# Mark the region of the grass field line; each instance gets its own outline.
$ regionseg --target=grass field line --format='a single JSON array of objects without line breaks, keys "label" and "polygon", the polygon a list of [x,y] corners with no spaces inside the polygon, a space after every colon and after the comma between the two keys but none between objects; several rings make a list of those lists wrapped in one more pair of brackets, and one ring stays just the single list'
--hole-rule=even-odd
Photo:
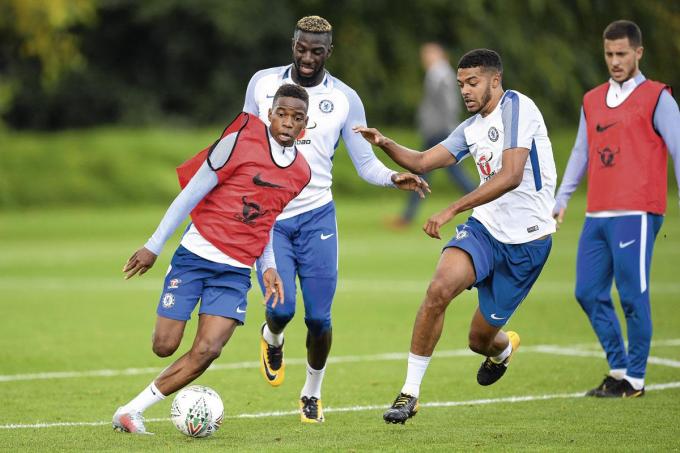
[{"label": "grass field line", "polygon": [[[159,279],[139,279],[132,281],[126,281],[121,277],[44,277],[16,277],[0,277],[0,290],[26,290],[31,292],[44,291],[117,291],[125,292],[136,291],[159,291],[163,282]],[[338,282],[337,292],[394,292],[425,293],[430,277],[420,280],[404,280],[345,278],[341,277]],[[555,293],[574,293],[573,281],[552,281],[539,279],[535,287],[535,291]],[[661,295],[680,294],[680,282],[660,282],[652,284],[652,293]]]},{"label": "grass field line", "polygon": [[[133,376],[159,373],[165,368],[157,367],[144,367],[140,368],[110,369],[75,371],[63,371],[0,375],[0,382],[7,382],[94,377]],[[578,344],[569,346],[547,345],[524,346],[520,349],[524,352],[562,355],[576,357],[591,357],[602,358],[604,354],[600,351],[582,349],[597,346],[593,344]],[[409,355],[405,352],[365,355],[354,355],[330,357],[327,363],[353,363],[375,361],[383,361],[406,360]],[[208,371],[260,368],[259,361],[246,361],[211,365]],[[468,349],[458,349],[454,350],[435,351],[434,357],[442,358],[464,356],[473,356],[477,355]],[[676,368],[680,368],[680,361],[650,356],[647,363]],[[654,340],[652,346],[670,346],[680,345],[680,339]],[[306,358],[286,358],[286,365],[306,365]]]},{"label": "grass field line", "polygon": [[[508,403],[515,403],[561,399],[569,399],[584,398],[584,392],[515,396],[483,399],[456,401],[441,401],[427,402],[420,404],[421,408],[433,408],[486,405]],[[94,422],[46,422],[30,424],[10,424],[0,425],[0,429],[8,430],[65,427],[108,426],[112,421],[96,421]],[[240,419],[278,417],[298,415],[300,410],[289,410],[287,411],[276,411],[253,413],[245,413],[233,415],[226,415],[224,419]],[[327,407],[323,409],[325,413],[361,412],[387,409],[387,404],[372,405],[341,407]],[[646,391],[657,391],[680,388],[680,381],[657,384],[652,384],[645,387]],[[152,423],[168,422],[170,418],[148,418],[145,422]]]}]

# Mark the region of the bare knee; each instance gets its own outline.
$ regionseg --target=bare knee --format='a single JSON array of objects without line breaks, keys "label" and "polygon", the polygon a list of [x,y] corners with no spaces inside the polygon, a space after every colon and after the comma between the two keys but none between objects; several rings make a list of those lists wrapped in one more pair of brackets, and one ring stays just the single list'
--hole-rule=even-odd
[{"label": "bare knee", "polygon": [[474,352],[483,355],[488,355],[487,352],[489,348],[491,341],[483,335],[479,333],[474,331],[470,331],[468,340],[469,344],[469,348]]},{"label": "bare knee", "polygon": [[206,367],[219,357],[224,346],[218,342],[203,340],[199,340],[194,343],[190,352],[191,358],[199,364],[199,366],[204,366]]},{"label": "bare knee", "polygon": [[178,348],[181,341],[181,337],[179,338],[165,337],[161,337],[154,334],[152,342],[152,350],[157,356],[162,358],[171,356]]},{"label": "bare knee", "polygon": [[451,287],[441,280],[437,279],[432,281],[428,287],[425,301],[423,305],[430,311],[439,312],[443,312],[455,295],[455,293],[451,288]]}]

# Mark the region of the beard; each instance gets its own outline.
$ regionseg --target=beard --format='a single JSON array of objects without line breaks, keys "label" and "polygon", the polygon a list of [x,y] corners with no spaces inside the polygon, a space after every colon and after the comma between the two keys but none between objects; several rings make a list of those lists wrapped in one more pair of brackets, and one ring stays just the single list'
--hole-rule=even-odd
[{"label": "beard", "polygon": [[491,93],[491,88],[490,83],[482,96],[481,100],[479,103],[479,108],[473,111],[471,111],[471,113],[476,114],[480,113],[486,106],[490,101],[492,96]]}]

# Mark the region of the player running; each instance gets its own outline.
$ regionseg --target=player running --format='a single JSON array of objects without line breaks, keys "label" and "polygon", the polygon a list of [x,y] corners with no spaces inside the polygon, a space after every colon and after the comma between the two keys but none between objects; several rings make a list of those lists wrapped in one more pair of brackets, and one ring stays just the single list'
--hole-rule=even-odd
[{"label": "player running", "polygon": [[556,223],[551,216],[556,175],[551,145],[541,113],[531,99],[518,92],[502,88],[502,63],[499,55],[492,50],[478,49],[466,53],[458,63],[457,79],[467,110],[475,115],[463,122],[443,142],[424,152],[418,152],[405,148],[371,128],[356,128],[367,140],[383,149],[396,163],[416,173],[425,173],[434,169],[454,164],[471,155],[475,161],[481,180],[479,187],[428,219],[423,228],[430,237],[440,239],[440,228],[460,213],[473,208],[472,214],[466,223],[457,226],[455,235],[445,246],[414,325],[405,384],[392,405],[384,414],[385,422],[402,423],[417,413],[420,385],[442,331],[445,312],[451,300],[467,288],[477,287],[479,304],[473,316],[469,333],[469,349],[486,357],[476,374],[479,385],[491,385],[501,378],[520,343],[519,334],[502,329],[536,281],[549,255]]},{"label": "player running", "polygon": [[[325,70],[325,63],[332,53],[332,29],[327,20],[317,16],[308,16],[297,21],[292,41],[293,64],[262,70],[256,73],[249,82],[243,111],[258,115],[266,122],[266,113],[271,105],[273,92],[283,83],[294,83],[304,87],[310,96],[308,126],[296,140],[296,146],[304,154],[312,169],[312,177],[308,186],[291,202],[277,219],[274,229],[274,246],[278,270],[281,276],[286,296],[285,304],[267,306],[260,340],[260,359],[262,375],[271,386],[282,385],[285,375],[285,364],[283,356],[284,330],[295,314],[296,290],[295,276],[299,277],[305,309],[305,323],[307,327],[307,360],[306,381],[300,393],[301,422],[315,423],[324,421],[321,399],[321,388],[332,340],[331,307],[337,284],[338,238],[335,209],[331,190],[333,157],[341,135],[358,174],[367,182],[377,185],[418,191],[422,197],[428,185],[416,175],[391,171],[377,159],[368,143],[352,131],[352,127],[366,124],[364,107],[356,92]],[[258,267],[258,276],[262,285],[262,269]]]},{"label": "player running", "polygon": [[271,297],[271,306],[276,307],[284,299],[284,289],[276,269],[271,240],[271,231],[277,216],[289,201],[299,194],[310,181],[311,171],[306,159],[294,146],[295,139],[306,125],[309,100],[306,91],[293,84],[280,86],[273,94],[273,106],[268,112],[269,128],[254,115],[242,113],[227,127],[219,140],[180,166],[177,171],[183,189],[169,208],[157,229],[145,245],[134,253],[123,268],[127,279],[137,274],[141,275],[151,268],[169,237],[191,212],[192,221],[174,255],[163,285],[163,291],[157,310],[152,349],[160,357],[169,357],[179,348],[186,324],[200,298],[198,329],[191,349],[167,368],[136,397],[116,411],[113,417],[113,426],[116,431],[147,434],[142,413],[149,407],[182,388],[200,376],[219,355],[237,326],[244,323],[247,303],[246,294],[250,287],[250,270],[255,260],[262,271],[265,290],[265,304]]}]

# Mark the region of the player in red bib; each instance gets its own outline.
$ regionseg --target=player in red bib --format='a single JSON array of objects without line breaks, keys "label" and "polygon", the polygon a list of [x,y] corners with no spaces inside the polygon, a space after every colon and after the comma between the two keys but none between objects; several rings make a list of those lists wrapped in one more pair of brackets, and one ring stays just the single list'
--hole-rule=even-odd
[{"label": "player in red bib", "polygon": [[311,171],[307,162],[294,146],[295,139],[307,124],[308,96],[305,89],[289,84],[280,87],[275,93],[272,107],[269,111],[270,128],[255,116],[243,112],[226,128],[219,140],[177,168],[182,191],[169,208],[155,233],[143,247],[136,251],[124,266],[125,278],[143,274],[152,267],[163,246],[170,236],[190,213],[192,222],[185,233],[168,269],[157,311],[157,319],[153,335],[153,351],[160,357],[169,357],[179,348],[187,320],[200,299],[198,329],[191,349],[167,368],[136,397],[115,412],[112,425],[116,431],[147,434],[142,414],[149,407],[182,388],[200,376],[219,355],[236,328],[244,322],[247,303],[246,294],[250,287],[250,269],[257,259],[258,268],[262,269],[265,288],[265,303],[271,299],[272,307],[284,301],[283,285],[277,272],[270,233],[277,217],[283,209],[310,181]]},{"label": "player in red bib", "polygon": [[[643,54],[641,30],[633,22],[621,20],[610,24],[603,33],[605,57],[611,79],[585,94],[577,138],[562,183],[556,197],[555,217],[562,222],[568,200],[586,171],[588,176],[587,208],[586,217],[578,247],[575,295],[590,321],[606,354],[610,370],[599,386],[587,392],[586,396],[609,397],[636,397],[644,395],[644,380],[652,333],[649,285],[651,260],[654,241],[661,227],[666,206],[668,153],[673,156],[676,178],[680,178],[680,112],[668,86],[645,78],[638,68]],[[627,350],[610,294],[613,280],[616,284],[627,325],[628,346]]]}]

